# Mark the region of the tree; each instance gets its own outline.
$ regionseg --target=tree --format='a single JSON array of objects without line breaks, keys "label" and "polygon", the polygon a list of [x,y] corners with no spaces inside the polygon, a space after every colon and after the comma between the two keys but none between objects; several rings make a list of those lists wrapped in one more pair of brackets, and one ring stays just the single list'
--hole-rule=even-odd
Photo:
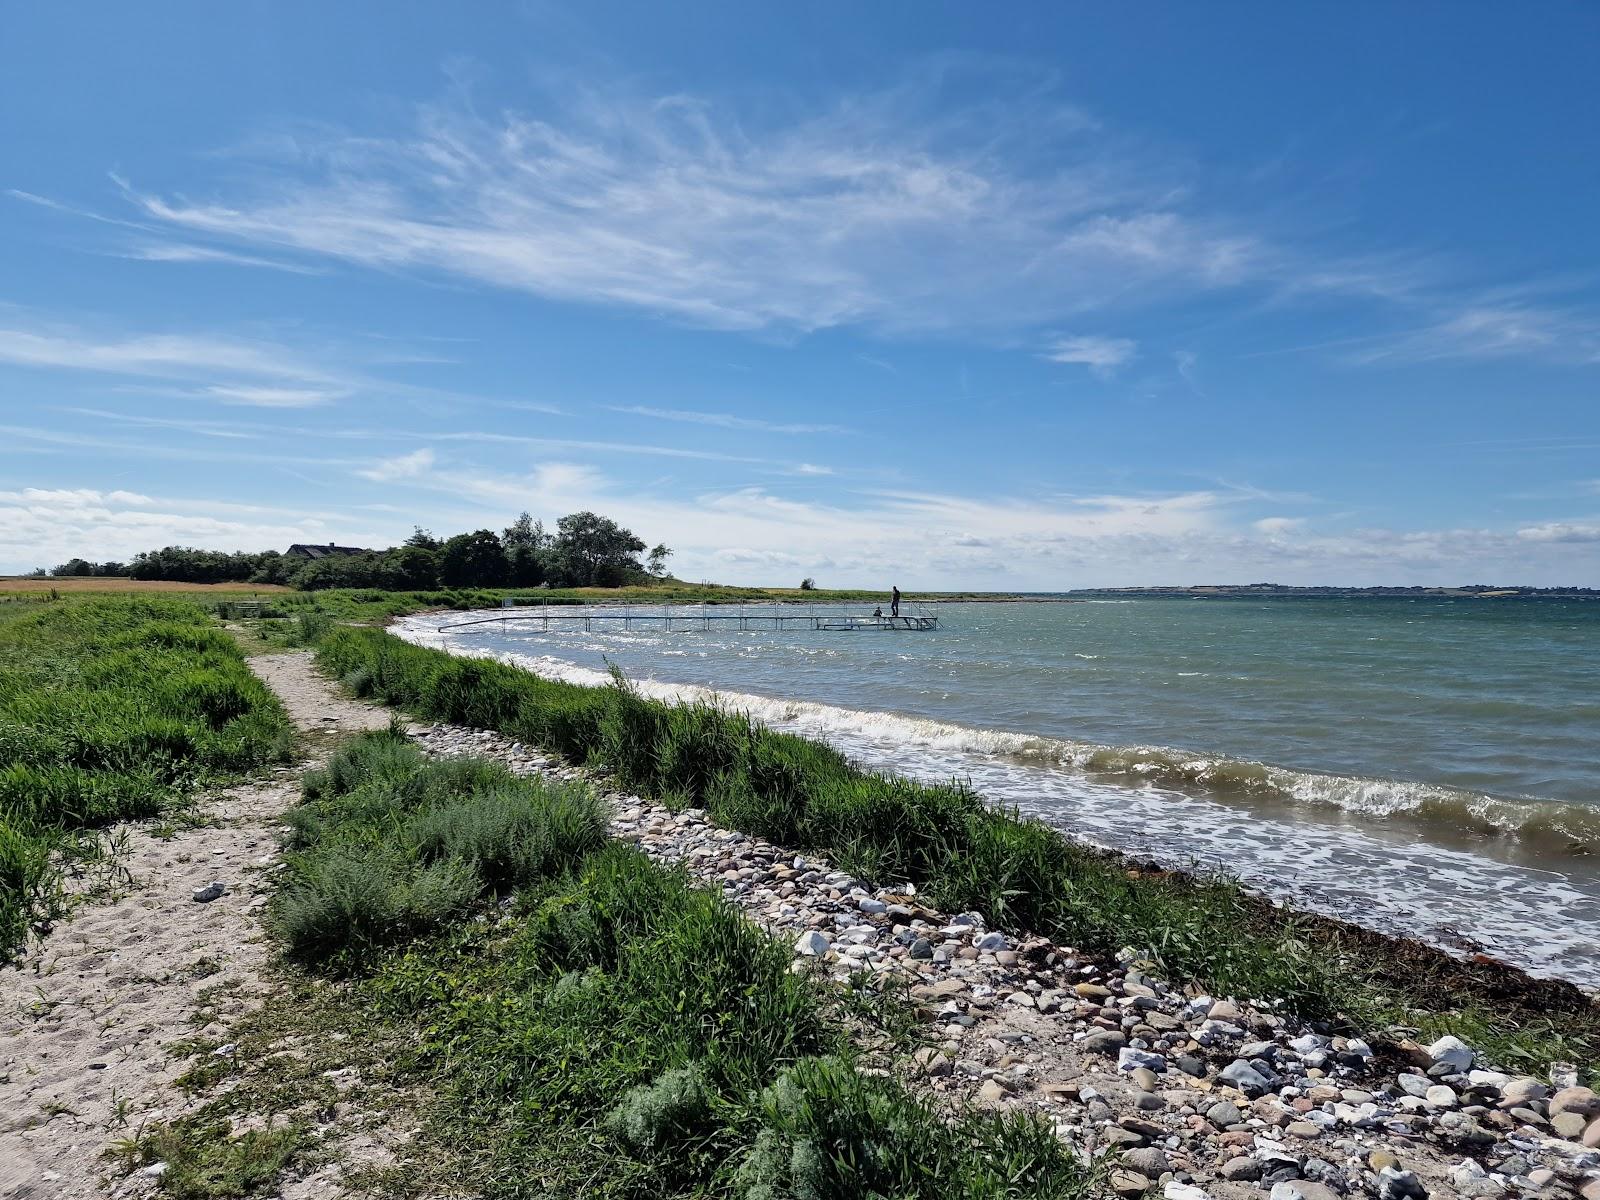
[{"label": "tree", "polygon": [[504,548],[499,537],[491,530],[486,529],[452,537],[444,543],[439,560],[440,582],[447,587],[491,587],[503,585],[508,575],[509,566]]},{"label": "tree", "polygon": [[666,561],[674,552],[664,544],[658,544],[649,551],[647,558],[647,569],[649,574],[658,579],[664,578],[667,573]]},{"label": "tree", "polygon": [[510,585],[518,587],[534,587],[545,581],[549,573],[549,552],[552,539],[544,530],[542,522],[533,520],[525,510],[502,534],[502,542],[507,556]]},{"label": "tree", "polygon": [[439,586],[440,554],[437,550],[408,542],[387,552],[384,556],[387,566],[394,575],[396,586],[408,590],[430,590]]},{"label": "tree", "polygon": [[79,557],[75,557],[53,569],[52,574],[58,577],[81,577],[90,576],[95,573],[95,565]]},{"label": "tree", "polygon": [[810,577],[805,577],[800,584],[800,590],[805,591],[812,591],[816,590],[816,585],[814,579]]},{"label": "tree", "polygon": [[429,531],[419,526],[414,526],[412,534],[407,537],[403,543],[404,546],[415,547],[435,551],[441,549],[443,543]]},{"label": "tree", "polygon": [[555,549],[564,583],[574,586],[618,586],[643,572],[635,556],[645,549],[645,543],[634,534],[610,519],[588,511],[584,511],[559,518]]}]

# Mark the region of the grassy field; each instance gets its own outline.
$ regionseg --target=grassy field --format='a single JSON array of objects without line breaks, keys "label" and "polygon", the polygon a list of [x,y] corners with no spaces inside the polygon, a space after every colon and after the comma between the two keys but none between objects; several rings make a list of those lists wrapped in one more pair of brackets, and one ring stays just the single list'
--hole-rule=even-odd
[{"label": "grassy field", "polygon": [[281,585],[238,583],[199,584],[173,581],[139,580],[115,577],[57,577],[43,578],[16,576],[0,576],[0,596],[11,595],[33,597],[57,592],[62,595],[99,594],[179,593],[206,596],[239,594],[262,595],[289,592],[294,590]]},{"label": "grassy field", "polygon": [[334,628],[321,635],[319,656],[324,666],[360,695],[375,696],[422,716],[500,731],[614,773],[626,786],[676,805],[705,807],[719,822],[788,846],[825,852],[847,870],[880,881],[914,880],[934,903],[949,910],[981,909],[997,924],[1043,933],[1069,945],[1104,954],[1128,945],[1154,956],[1166,973],[1220,993],[1282,1000],[1305,1017],[1354,1020],[1369,1029],[1395,1023],[1461,1034],[1507,1066],[1538,1072],[1558,1058],[1594,1065],[1600,1044],[1600,1011],[1575,987],[1533,981],[1490,963],[1463,962],[1415,943],[1397,941],[1272,905],[1230,882],[1141,868],[1125,859],[1077,845],[1037,822],[993,810],[961,786],[929,786],[863,771],[823,744],[756,726],[743,716],[704,706],[671,706],[642,698],[623,685],[597,689],[550,681],[504,664],[453,657],[370,629]]},{"label": "grassy field", "polygon": [[427,760],[402,733],[363,734],[305,781],[305,803],[295,812],[288,871],[272,910],[272,924],[290,954],[313,970],[345,980],[350,1003],[402,1029],[414,1048],[409,1070],[438,1096],[428,1131],[448,1152],[426,1151],[389,1177],[384,1194],[470,1194],[499,1198],[563,1195],[644,1198],[691,1196],[931,1199],[955,1195],[983,1200],[1070,1200],[1095,1194],[1093,1179],[1041,1118],[936,1112],[892,1080],[859,1073],[852,1044],[820,984],[791,972],[792,955],[725,901],[606,836],[606,812],[587,788],[519,777],[485,759]]},{"label": "grassy field", "polygon": [[52,908],[61,856],[87,852],[95,843],[83,833],[122,819],[148,817],[199,787],[287,757],[294,735],[273,694],[249,671],[236,643],[192,603],[166,597],[92,597],[45,605],[8,606],[0,620],[0,962],[24,940],[30,923]]}]

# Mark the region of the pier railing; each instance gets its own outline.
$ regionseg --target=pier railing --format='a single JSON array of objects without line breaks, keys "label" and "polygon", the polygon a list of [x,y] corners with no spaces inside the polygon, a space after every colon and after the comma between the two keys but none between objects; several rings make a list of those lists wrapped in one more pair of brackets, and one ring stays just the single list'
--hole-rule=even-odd
[{"label": "pier railing", "polygon": [[440,624],[439,630],[457,630],[513,623],[536,624],[544,631],[565,629],[591,631],[597,627],[655,629],[671,632],[735,627],[741,630],[841,632],[863,630],[927,632],[938,630],[939,616],[933,602],[901,603],[899,615],[881,611],[865,613],[839,605],[769,604],[719,604],[641,606],[636,604],[554,605],[542,600],[507,596],[501,606],[511,611],[494,616],[481,616]]}]

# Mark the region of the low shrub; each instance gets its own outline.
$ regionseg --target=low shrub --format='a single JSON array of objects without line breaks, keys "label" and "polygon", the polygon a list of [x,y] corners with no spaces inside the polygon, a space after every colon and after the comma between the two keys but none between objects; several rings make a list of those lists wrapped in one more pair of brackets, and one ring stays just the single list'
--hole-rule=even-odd
[{"label": "low shrub", "polygon": [[484,897],[502,894],[570,868],[605,842],[607,810],[587,788],[518,777],[499,764],[475,758],[427,759],[396,727],[359,736],[303,780],[304,803],[290,814],[290,874],[274,905],[273,924],[292,954],[303,959],[355,967],[374,949],[436,932]]},{"label": "low shrub", "polygon": [[1084,1196],[1090,1180],[1047,1125],[1035,1118],[966,1112],[949,1123],[891,1081],[859,1074],[850,1064],[831,1057],[801,1061],[788,1069],[761,1095],[760,1131],[734,1173],[735,1194],[747,1200],[850,1200],[862,1196],[894,1197],[898,1200],[940,1200],[957,1195],[965,1200],[1009,1200],[1016,1197]]}]

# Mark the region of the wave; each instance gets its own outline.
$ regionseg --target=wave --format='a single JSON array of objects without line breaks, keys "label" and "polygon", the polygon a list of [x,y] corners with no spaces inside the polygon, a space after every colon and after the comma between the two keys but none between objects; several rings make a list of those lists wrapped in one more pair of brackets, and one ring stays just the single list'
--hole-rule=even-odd
[{"label": "wave", "polygon": [[[1319,773],[1219,755],[1151,745],[1116,746],[982,728],[905,715],[646,679],[631,681],[642,694],[670,702],[711,702],[747,713],[759,721],[845,742],[864,739],[882,747],[944,751],[1075,773],[1093,778],[1197,792],[1221,801],[1300,806],[1379,820],[1400,819],[1454,833],[1511,840],[1546,854],[1585,855],[1600,851],[1600,810],[1576,804],[1496,796],[1421,782]],[[610,684],[610,675],[559,658],[465,645],[415,616],[391,627],[397,636],[465,656],[499,659],[553,679],[595,686]]]}]

